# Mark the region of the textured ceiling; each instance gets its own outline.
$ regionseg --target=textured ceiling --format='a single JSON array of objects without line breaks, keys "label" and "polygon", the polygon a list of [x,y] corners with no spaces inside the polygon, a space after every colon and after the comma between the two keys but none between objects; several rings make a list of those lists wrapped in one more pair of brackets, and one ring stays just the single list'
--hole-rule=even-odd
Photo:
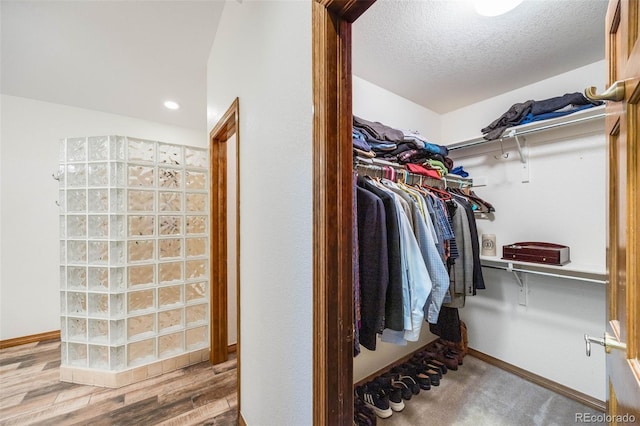
[{"label": "textured ceiling", "polygon": [[[206,66],[217,25],[224,3],[215,1],[19,1],[4,0],[0,3],[1,23],[1,93],[92,109],[203,130],[206,130]],[[161,105],[165,99],[172,99],[183,105],[179,111],[169,111]]]},{"label": "textured ceiling", "polygon": [[[113,113],[198,129],[206,128],[206,65],[224,3],[217,0],[193,1],[94,1],[86,0],[62,1],[1,0],[1,73],[0,88],[2,93]],[[474,13],[468,1],[442,0],[411,1],[379,0],[354,25],[353,71],[363,78],[437,112],[442,113],[604,58],[604,18],[607,0],[527,0],[507,15],[485,19]],[[179,111],[167,111],[161,104],[168,97],[183,105]]]},{"label": "textured ceiling", "polygon": [[444,113],[587,64],[604,59],[604,22],[607,6],[607,0],[526,0],[509,13],[496,17],[483,17],[476,14],[470,1],[438,0],[416,1],[379,0],[353,25],[353,73],[360,77],[439,113]]}]

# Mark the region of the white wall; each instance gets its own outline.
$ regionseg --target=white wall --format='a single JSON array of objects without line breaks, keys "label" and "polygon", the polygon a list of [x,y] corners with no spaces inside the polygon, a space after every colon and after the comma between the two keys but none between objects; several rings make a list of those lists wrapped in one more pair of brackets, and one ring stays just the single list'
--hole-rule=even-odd
[{"label": "white wall", "polygon": [[251,425],[311,425],[312,416],[312,173],[311,2],[269,1],[228,1],[225,6],[208,63],[208,109],[210,113],[209,130],[238,96],[240,113],[239,149],[241,174],[240,178],[241,334],[241,408],[244,419]]},{"label": "white wall", "polygon": [[[606,203],[606,146],[603,121],[574,128],[577,134],[571,135],[568,129],[528,135],[526,139],[530,153],[530,183],[521,182],[521,165],[513,142],[504,145],[510,158],[498,161],[493,157],[500,154],[500,145],[496,143],[482,147],[452,151],[451,156],[475,178],[482,177],[487,179],[488,186],[475,188],[476,194],[495,205],[496,211],[494,220],[477,220],[479,233],[496,233],[499,256],[503,245],[521,241],[546,241],[569,245],[573,262],[565,267],[605,271]],[[579,281],[527,275],[529,293],[526,307],[518,304],[518,286],[511,273],[484,268],[487,289],[470,299],[460,313],[469,330],[469,345],[475,349],[604,401],[606,388],[604,352],[595,347],[590,358],[585,357],[584,333],[601,337],[605,326],[605,285]],[[480,136],[480,129],[498,117],[514,103],[529,99],[540,100],[570,92],[579,91],[590,85],[604,87],[606,67],[604,60],[447,114],[442,117],[444,138],[448,143]]]},{"label": "white wall", "polygon": [[206,131],[175,127],[133,118],[6,95],[2,95],[1,123],[0,198],[2,209],[0,228],[2,234],[0,268],[0,340],[46,332],[60,329],[59,304],[59,211],[55,203],[58,197],[58,183],[50,176],[58,169],[59,139],[67,137],[117,134],[194,146],[209,146]]},{"label": "white wall", "polygon": [[572,92],[583,92],[586,87],[597,86],[600,90],[604,87],[606,79],[606,64],[603,60],[506,93],[468,106],[441,116],[442,134],[442,143],[446,145],[460,141],[481,136],[481,130],[503,114],[514,104],[530,100],[542,100]]},{"label": "white wall", "polygon": [[[418,131],[424,136],[435,143],[439,143],[441,131],[440,116],[436,113],[358,77],[353,75],[353,114],[361,118],[382,123],[395,128]],[[429,332],[428,324],[424,322],[419,341],[409,343],[406,347],[383,342],[378,339],[376,351],[370,351],[361,346],[361,352],[354,360],[354,383],[359,381],[387,366],[438,337]]]}]

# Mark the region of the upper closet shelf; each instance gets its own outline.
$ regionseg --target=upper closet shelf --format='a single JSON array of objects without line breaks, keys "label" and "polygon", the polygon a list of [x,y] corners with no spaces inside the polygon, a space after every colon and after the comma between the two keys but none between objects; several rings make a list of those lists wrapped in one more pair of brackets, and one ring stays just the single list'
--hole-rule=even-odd
[{"label": "upper closet shelf", "polygon": [[479,137],[454,143],[446,146],[450,151],[491,143],[518,137],[533,133],[545,131],[560,127],[570,126],[605,118],[605,106],[603,105],[586,109],[570,114],[561,117],[533,122],[516,126],[506,129],[500,138],[491,140],[484,139],[484,137]]},{"label": "upper closet shelf", "polygon": [[500,269],[515,272],[520,272],[562,278],[605,284],[607,275],[606,270],[593,265],[579,264],[572,262],[566,265],[561,266],[533,263],[529,262],[515,261],[498,257],[486,256],[480,256],[482,266],[494,269]]}]

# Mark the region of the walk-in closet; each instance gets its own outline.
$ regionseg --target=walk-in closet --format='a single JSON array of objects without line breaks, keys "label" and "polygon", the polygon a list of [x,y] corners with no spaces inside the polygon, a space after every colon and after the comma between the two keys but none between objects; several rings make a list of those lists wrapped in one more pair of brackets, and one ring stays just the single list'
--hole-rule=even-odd
[{"label": "walk-in closet", "polygon": [[[513,400],[534,410],[552,400],[551,418],[571,415],[581,408],[595,414],[603,411],[606,389],[604,351],[594,350],[586,357],[584,335],[601,335],[605,318],[607,175],[607,151],[604,103],[586,99],[581,93],[589,86],[606,87],[605,37],[593,46],[593,59],[509,90],[469,94],[477,99],[454,107],[456,100],[429,101],[429,94],[419,90],[407,97],[410,87],[418,87],[415,70],[391,79],[375,66],[385,61],[404,64],[391,69],[406,69],[425,62],[415,58],[430,39],[428,30],[415,25],[421,19],[428,24],[435,14],[445,21],[455,6],[441,5],[432,10],[418,4],[376,2],[353,25],[353,67],[354,169],[360,179],[376,180],[387,185],[430,187],[453,194],[458,191],[475,196],[473,219],[483,287],[473,288],[459,304],[445,302],[443,306],[455,306],[468,337],[468,354],[458,369],[439,376],[439,380],[410,400],[406,399],[376,416],[382,424],[409,424],[429,412],[443,422],[482,421],[504,418],[505,423],[523,421],[530,415],[524,407],[521,419],[514,416],[508,404],[489,413],[477,414],[461,409],[458,417],[440,414],[437,403],[451,411],[446,398],[457,398],[459,405],[470,404],[480,390],[464,389],[464,376],[472,387],[479,369],[492,369],[487,378],[510,372],[520,380],[510,384],[515,393]],[[380,387],[385,375],[398,379],[403,374],[398,366],[420,365],[420,357],[430,353],[430,371],[437,370],[436,349],[447,342],[427,319],[428,307],[418,339],[391,343],[386,329],[375,342],[356,349],[354,360],[355,411],[356,419],[364,398],[363,386]],[[544,242],[569,247],[571,261],[556,265],[504,258],[503,248],[521,242]],[[565,112],[509,122],[492,135],[487,128],[515,105],[534,99],[538,103],[575,93],[563,106]],[[439,170],[428,159],[410,156],[419,146],[402,147],[415,132],[423,142],[446,147],[444,154],[450,166],[437,183],[427,183],[431,178],[410,172],[416,164],[425,165],[433,173]],[[393,147],[388,131],[371,138],[374,155],[366,155],[356,140],[362,119],[404,132],[404,141]],[[390,46],[403,38],[394,32],[395,24],[384,25],[384,16],[393,13],[415,31],[413,48]],[[451,79],[475,68],[461,60],[451,65]],[[501,32],[484,21],[486,46],[493,35],[502,38]],[[593,13],[604,19],[606,4],[593,3]],[[469,30],[472,34],[479,21],[462,12],[457,19],[470,19]],[[370,49],[371,36],[388,49]],[[355,302],[369,303],[362,286]],[[440,52],[449,45],[445,39],[432,49]],[[489,238],[491,247],[482,247],[482,238]],[[444,89],[431,93],[442,98]],[[459,353],[459,346],[444,354]],[[356,307],[356,316],[367,314]],[[502,405],[497,399],[484,403]],[[445,31],[441,37],[457,37]],[[449,276],[453,287],[456,279]]]}]

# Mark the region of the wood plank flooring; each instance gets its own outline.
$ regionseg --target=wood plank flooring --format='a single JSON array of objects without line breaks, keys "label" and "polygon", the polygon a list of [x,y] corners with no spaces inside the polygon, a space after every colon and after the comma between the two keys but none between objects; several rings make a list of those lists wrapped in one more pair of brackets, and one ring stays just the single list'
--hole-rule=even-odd
[{"label": "wood plank flooring", "polygon": [[110,426],[153,425],[173,426],[198,425],[209,425],[224,426],[237,424],[237,383],[235,354],[230,354],[230,360],[222,364],[212,366],[205,362],[187,367],[117,389],[73,384],[59,381],[60,353],[60,340],[37,342],[0,350],[0,425],[106,425]]}]

